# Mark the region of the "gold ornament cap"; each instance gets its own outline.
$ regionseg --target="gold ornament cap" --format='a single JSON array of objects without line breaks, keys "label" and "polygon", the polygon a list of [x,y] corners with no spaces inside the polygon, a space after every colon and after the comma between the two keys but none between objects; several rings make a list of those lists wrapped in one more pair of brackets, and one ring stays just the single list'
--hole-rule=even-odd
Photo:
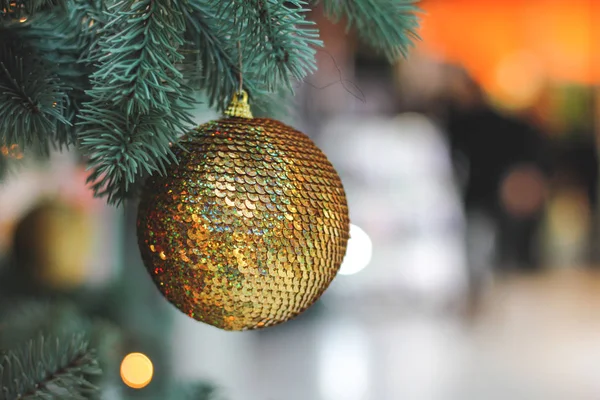
[{"label": "gold ornament cap", "polygon": [[234,93],[232,100],[228,107],[223,114],[230,117],[249,118],[253,118],[248,101],[248,95],[246,91],[242,90],[241,91]]}]

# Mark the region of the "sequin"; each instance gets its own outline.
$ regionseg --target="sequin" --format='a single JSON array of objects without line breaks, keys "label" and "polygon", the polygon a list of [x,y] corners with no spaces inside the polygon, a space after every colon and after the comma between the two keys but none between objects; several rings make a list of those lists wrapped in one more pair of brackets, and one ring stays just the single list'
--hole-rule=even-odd
[{"label": "sequin", "polygon": [[181,142],[188,151],[173,147],[180,163],[169,165],[166,176],[153,176],[146,182],[138,212],[138,239],[143,260],[155,283],[164,296],[180,310],[195,319],[226,330],[243,330],[263,328],[284,322],[302,312],[316,301],[336,275],[346,250],[349,233],[348,209],[342,184],[336,172],[322,152],[303,134],[275,120],[264,119],[227,118],[200,126]]}]

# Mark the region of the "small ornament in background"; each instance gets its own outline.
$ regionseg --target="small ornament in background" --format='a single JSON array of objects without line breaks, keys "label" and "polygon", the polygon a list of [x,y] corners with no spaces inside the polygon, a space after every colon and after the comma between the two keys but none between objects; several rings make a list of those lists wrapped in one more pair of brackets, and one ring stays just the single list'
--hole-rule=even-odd
[{"label": "small ornament in background", "polygon": [[262,328],[284,322],[305,310],[317,300],[336,275],[344,257],[349,236],[349,221],[347,204],[343,186],[335,170],[326,157],[306,135],[273,119],[251,118],[246,92],[240,92],[226,112],[228,117],[202,125],[182,139],[184,149],[174,148],[180,163],[170,165],[165,176],[152,176],[145,185],[138,213],[138,239],[143,260],[156,285],[165,297],[180,310],[195,319],[226,330],[242,330]]},{"label": "small ornament in background", "polygon": [[43,202],[32,210],[18,223],[14,234],[13,253],[18,266],[38,284],[43,288],[58,290],[70,290],[79,288],[87,279],[87,268],[89,255],[91,251],[93,239],[93,233],[92,222],[89,216],[84,210],[58,200],[50,200]]}]

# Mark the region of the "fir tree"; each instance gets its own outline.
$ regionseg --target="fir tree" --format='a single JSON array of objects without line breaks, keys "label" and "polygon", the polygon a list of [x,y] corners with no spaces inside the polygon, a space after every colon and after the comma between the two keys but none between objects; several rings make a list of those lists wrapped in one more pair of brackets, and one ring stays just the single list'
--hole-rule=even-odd
[{"label": "fir tree", "polygon": [[[27,157],[42,157],[54,149],[74,147],[83,155],[90,170],[89,181],[94,194],[105,197],[110,204],[119,204],[132,195],[144,175],[161,173],[167,164],[177,161],[171,150],[179,136],[194,126],[190,111],[195,108],[199,92],[208,100],[208,106],[223,110],[232,94],[241,86],[251,95],[254,105],[266,105],[282,91],[291,92],[295,82],[301,81],[316,69],[315,53],[322,44],[310,13],[318,8],[334,21],[343,21],[361,40],[394,61],[406,54],[416,36],[418,10],[413,0],[86,0],[0,0],[0,149],[16,147]],[[99,397],[101,385],[98,377],[105,365],[111,366],[107,341],[126,334],[106,312],[75,309],[71,306],[27,303],[21,308],[14,308],[23,301],[10,297],[10,282],[5,279],[0,286],[0,292],[9,308],[0,315],[0,400],[25,399],[85,399]],[[192,388],[169,387],[167,399],[208,399],[213,389],[200,384]],[[0,177],[5,168],[6,151],[0,153]],[[112,297],[121,298],[128,289],[116,288],[121,295]]]}]

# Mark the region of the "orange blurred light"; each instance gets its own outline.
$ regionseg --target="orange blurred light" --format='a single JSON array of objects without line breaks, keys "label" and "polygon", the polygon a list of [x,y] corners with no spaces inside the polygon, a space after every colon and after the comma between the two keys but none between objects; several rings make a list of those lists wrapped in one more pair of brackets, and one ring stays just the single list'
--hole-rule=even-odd
[{"label": "orange blurred light", "polygon": [[130,353],[123,359],[120,370],[122,379],[125,384],[131,388],[140,389],[145,387],[151,382],[153,375],[153,365],[150,359],[142,353]]},{"label": "orange blurred light", "polygon": [[[494,91],[502,90],[498,84],[498,70],[508,57],[517,54],[528,54],[539,67],[540,74],[554,80],[587,84],[600,83],[600,6],[600,2],[595,0],[424,0],[421,5],[425,12],[422,21],[422,28],[419,33],[423,40],[417,45],[421,51],[438,59],[463,65],[486,89]],[[524,77],[514,73],[515,80],[512,84],[516,85]]]},{"label": "orange blurred light", "polygon": [[528,107],[536,101],[544,87],[546,81],[543,69],[538,58],[534,54],[522,52],[508,55],[501,61],[496,69],[496,74],[495,81],[490,83],[488,89],[496,99],[511,108],[519,109]]},{"label": "orange blurred light", "polygon": [[16,159],[21,159],[23,158],[23,154],[20,150],[18,145],[17,144],[13,144],[9,146],[1,146],[0,149],[0,154],[6,157]]}]

